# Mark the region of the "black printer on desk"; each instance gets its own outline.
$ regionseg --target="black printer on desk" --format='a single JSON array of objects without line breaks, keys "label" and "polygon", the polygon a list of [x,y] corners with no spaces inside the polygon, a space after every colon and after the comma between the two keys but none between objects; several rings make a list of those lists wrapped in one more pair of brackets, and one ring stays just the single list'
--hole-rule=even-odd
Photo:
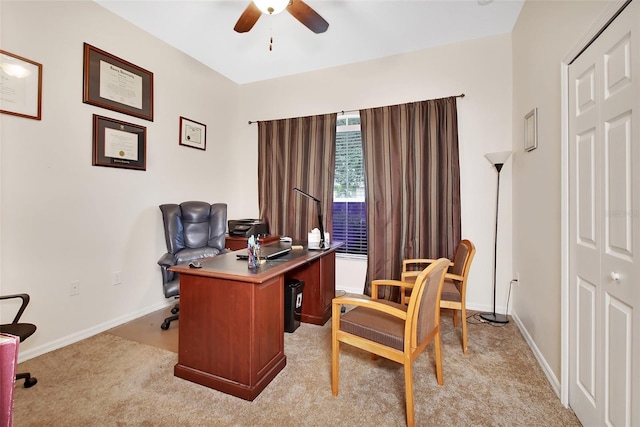
[{"label": "black printer on desk", "polygon": [[229,235],[231,236],[248,237],[252,235],[258,236],[267,235],[269,234],[269,229],[267,223],[259,219],[242,219],[238,220],[228,220]]}]

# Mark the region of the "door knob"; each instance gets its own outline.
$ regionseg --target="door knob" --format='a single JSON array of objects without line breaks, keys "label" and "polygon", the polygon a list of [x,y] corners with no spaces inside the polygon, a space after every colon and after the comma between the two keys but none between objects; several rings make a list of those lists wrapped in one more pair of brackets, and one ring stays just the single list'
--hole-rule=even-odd
[{"label": "door knob", "polygon": [[611,279],[615,281],[619,281],[620,279],[620,274],[617,272],[611,272],[610,275]]}]

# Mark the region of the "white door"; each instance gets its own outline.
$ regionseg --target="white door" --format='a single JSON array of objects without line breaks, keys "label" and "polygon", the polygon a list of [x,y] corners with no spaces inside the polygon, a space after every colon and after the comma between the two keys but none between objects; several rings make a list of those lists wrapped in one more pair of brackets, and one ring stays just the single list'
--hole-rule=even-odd
[{"label": "white door", "polygon": [[569,273],[569,334],[569,403],[584,426],[640,426],[640,132],[640,8],[639,1],[633,1],[626,8],[569,67],[569,192],[570,196]]}]

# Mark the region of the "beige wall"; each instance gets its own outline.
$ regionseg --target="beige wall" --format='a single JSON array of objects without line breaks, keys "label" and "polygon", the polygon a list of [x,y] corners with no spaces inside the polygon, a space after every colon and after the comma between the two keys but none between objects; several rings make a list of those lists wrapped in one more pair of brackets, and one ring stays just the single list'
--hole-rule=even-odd
[{"label": "beige wall", "polygon": [[[520,275],[520,284],[515,288],[513,311],[526,331],[557,392],[561,375],[561,231],[561,130],[561,62],[596,20],[607,5],[607,1],[529,1],[525,3],[513,32],[513,149],[515,153],[513,161],[513,272]],[[523,117],[534,107],[538,107],[538,149],[528,153],[523,151]]]}]

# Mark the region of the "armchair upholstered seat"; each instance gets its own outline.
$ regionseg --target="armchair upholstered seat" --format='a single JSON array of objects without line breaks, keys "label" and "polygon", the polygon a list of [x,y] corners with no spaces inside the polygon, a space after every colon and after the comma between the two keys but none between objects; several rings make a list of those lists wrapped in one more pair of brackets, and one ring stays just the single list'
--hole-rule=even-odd
[{"label": "armchair upholstered seat", "polygon": [[[449,262],[447,258],[441,258],[419,273],[415,281],[408,306],[378,299],[378,286],[405,286],[402,282],[395,280],[372,280],[372,294],[371,299],[349,296],[334,298],[332,302],[332,394],[338,396],[339,370],[339,355],[340,343],[348,344],[404,365],[406,420],[408,426],[414,426],[414,404],[412,363],[430,342],[434,341],[437,383],[443,385],[440,337],[440,300],[444,278]],[[341,308],[344,304],[357,306],[341,316]]]},{"label": "armchair upholstered seat", "polygon": [[[166,298],[178,298],[180,291],[179,274],[169,271],[170,267],[199,259],[213,257],[225,251],[225,241],[227,218],[227,205],[223,203],[210,204],[202,201],[189,201],[179,204],[165,204],[158,206],[162,212],[167,251],[158,262],[162,270],[163,291]],[[170,322],[178,319],[179,303],[172,308],[173,315],[164,320],[160,327],[165,330],[169,328]]]}]

